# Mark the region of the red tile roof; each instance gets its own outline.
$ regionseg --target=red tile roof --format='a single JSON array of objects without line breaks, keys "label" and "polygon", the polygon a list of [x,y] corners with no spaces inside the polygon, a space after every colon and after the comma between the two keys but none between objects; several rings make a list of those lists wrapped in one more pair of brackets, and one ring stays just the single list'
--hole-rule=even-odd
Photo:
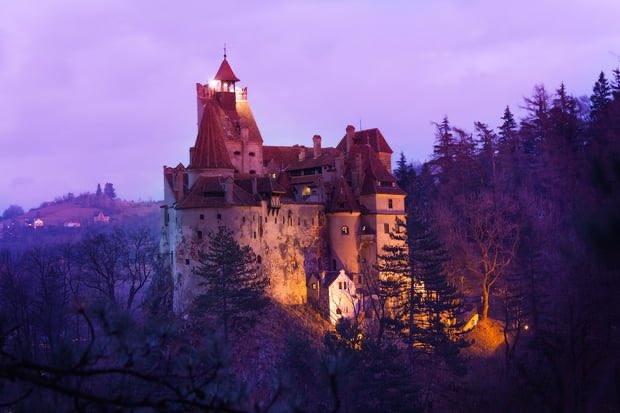
[{"label": "red tile roof", "polygon": [[225,194],[225,178],[221,177],[199,177],[190,190],[186,197],[177,204],[176,208],[179,209],[242,206],[259,206],[260,204],[256,198],[237,185],[233,183],[233,200],[232,204],[226,203]]},{"label": "red tile roof", "polygon": [[351,189],[344,178],[340,178],[334,188],[334,192],[332,195],[332,201],[328,208],[328,212],[359,212],[360,208]]},{"label": "red tile roof", "polygon": [[225,133],[220,120],[221,111],[213,100],[209,99],[206,103],[200,125],[199,130],[194,149],[190,154],[190,164],[187,169],[234,169],[229,157],[224,140],[225,138]]},{"label": "red tile roof", "polygon": [[[352,143],[355,147],[355,145],[363,145],[367,144],[371,146],[376,152],[389,153],[394,153],[390,147],[387,142],[378,128],[372,128],[374,129],[363,130],[355,132]],[[346,151],[346,134],[340,142],[337,147],[341,151]]]},{"label": "red tile roof", "polygon": [[225,56],[214,78],[215,80],[226,81],[236,82],[240,81],[233,72]]}]

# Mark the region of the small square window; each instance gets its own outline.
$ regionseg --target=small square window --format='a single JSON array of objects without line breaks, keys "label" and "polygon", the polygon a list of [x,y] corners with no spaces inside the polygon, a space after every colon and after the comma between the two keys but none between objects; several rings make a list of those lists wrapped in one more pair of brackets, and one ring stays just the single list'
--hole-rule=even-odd
[{"label": "small square window", "polygon": [[221,213],[218,213],[217,215],[217,219],[220,220],[222,219],[222,217]]},{"label": "small square window", "polygon": [[204,214],[200,214],[199,218],[200,220],[204,220]]},{"label": "small square window", "polygon": [[185,264],[188,265],[190,264],[190,260],[189,259],[185,259]]},{"label": "small square window", "polygon": [[317,283],[311,283],[311,288],[314,290],[318,289],[317,288]]}]

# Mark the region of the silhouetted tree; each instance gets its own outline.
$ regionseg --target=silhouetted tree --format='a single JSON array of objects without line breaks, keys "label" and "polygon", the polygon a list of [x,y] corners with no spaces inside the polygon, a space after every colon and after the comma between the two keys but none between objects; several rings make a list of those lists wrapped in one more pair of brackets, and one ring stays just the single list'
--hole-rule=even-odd
[{"label": "silhouetted tree", "polygon": [[104,187],[104,193],[108,198],[112,199],[116,198],[116,193],[114,187],[112,183],[106,183]]},{"label": "silhouetted tree", "polygon": [[12,219],[24,214],[24,211],[22,207],[17,205],[11,205],[6,209],[4,211],[2,217],[4,219]]},{"label": "silhouetted tree", "polygon": [[229,333],[232,329],[242,328],[253,323],[261,309],[267,305],[268,301],[265,292],[269,279],[262,274],[257,263],[256,255],[249,246],[240,246],[234,238],[232,231],[223,226],[219,226],[217,232],[209,232],[208,237],[208,243],[205,251],[199,253],[200,263],[194,270],[194,274],[200,277],[200,285],[205,289],[195,300],[193,307],[193,314],[215,317],[223,330],[225,341],[228,341]]}]

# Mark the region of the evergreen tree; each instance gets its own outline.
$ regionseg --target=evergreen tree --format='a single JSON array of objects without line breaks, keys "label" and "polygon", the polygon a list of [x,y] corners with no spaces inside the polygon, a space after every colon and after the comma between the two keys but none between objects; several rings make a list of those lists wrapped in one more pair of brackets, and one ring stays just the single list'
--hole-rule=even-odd
[{"label": "evergreen tree", "polygon": [[380,346],[383,336],[387,333],[390,338],[395,338],[409,321],[402,314],[410,312],[409,308],[416,306],[412,303],[419,298],[419,294],[415,290],[415,284],[411,278],[411,271],[409,261],[409,253],[406,242],[406,235],[403,230],[406,225],[398,219],[389,236],[394,241],[383,246],[383,251],[378,257],[376,269],[378,273],[378,283],[375,289],[377,300],[375,312],[379,323],[377,337],[377,341]]},{"label": "evergreen tree", "polygon": [[620,101],[620,67],[613,70],[614,79],[611,86],[612,98],[613,96],[614,101]]},{"label": "evergreen tree", "polygon": [[97,184],[96,196],[99,197],[102,195],[102,191],[100,183]]},{"label": "evergreen tree", "polygon": [[227,342],[230,330],[243,328],[253,323],[258,312],[268,304],[268,300],[265,290],[270,280],[262,275],[257,264],[257,257],[249,246],[240,246],[234,238],[232,231],[223,226],[219,226],[217,232],[210,232],[208,236],[208,245],[205,252],[199,252],[200,264],[193,272],[201,278],[200,285],[205,289],[196,299],[194,303],[194,313],[200,315],[213,316],[222,327],[225,339]]},{"label": "evergreen tree", "polygon": [[611,95],[612,89],[603,71],[601,71],[598,79],[593,88],[593,93],[590,98],[591,104],[591,117],[593,121],[597,121],[603,119],[611,100]]},{"label": "evergreen tree", "polygon": [[408,189],[412,184],[416,174],[415,170],[412,164],[407,162],[403,152],[401,152],[399,159],[397,162],[397,167],[394,171],[394,174],[397,180],[398,185],[402,190],[408,191]]},{"label": "evergreen tree", "polygon": [[503,121],[502,125],[499,128],[499,134],[498,145],[504,148],[508,147],[514,140],[516,132],[517,124],[514,118],[514,116],[510,110],[509,106],[506,106],[503,116],[501,118]]},{"label": "evergreen tree", "polygon": [[106,183],[104,187],[104,193],[108,198],[112,199],[116,198],[116,195],[115,190],[112,183]]},{"label": "evergreen tree", "polygon": [[435,140],[434,151],[432,157],[433,174],[439,177],[441,182],[446,181],[450,171],[451,166],[455,159],[455,153],[456,141],[452,132],[452,127],[451,127],[447,117],[444,117],[441,123],[435,123],[436,130],[435,135]]}]

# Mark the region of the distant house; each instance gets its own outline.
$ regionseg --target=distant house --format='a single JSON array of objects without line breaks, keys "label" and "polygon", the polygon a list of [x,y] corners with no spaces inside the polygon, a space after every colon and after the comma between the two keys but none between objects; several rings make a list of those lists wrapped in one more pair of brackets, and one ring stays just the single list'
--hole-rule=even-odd
[{"label": "distant house", "polygon": [[102,212],[100,210],[99,214],[94,217],[94,222],[97,223],[109,223],[110,217],[111,216],[107,216]]},{"label": "distant house", "polygon": [[69,228],[77,228],[81,227],[81,223],[78,221],[73,220],[65,222],[64,223],[64,227]]}]

